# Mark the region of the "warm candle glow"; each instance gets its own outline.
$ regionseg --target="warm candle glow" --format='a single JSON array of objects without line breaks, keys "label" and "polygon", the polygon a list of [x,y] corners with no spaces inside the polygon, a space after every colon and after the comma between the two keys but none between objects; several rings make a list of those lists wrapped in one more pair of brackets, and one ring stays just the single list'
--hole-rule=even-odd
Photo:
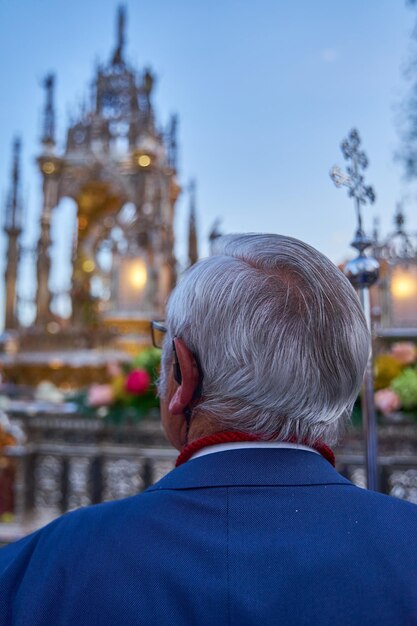
[{"label": "warm candle glow", "polygon": [[83,216],[80,216],[78,220],[78,227],[81,231],[82,230],[86,229],[88,222],[87,218]]},{"label": "warm candle glow", "polygon": [[91,260],[85,260],[82,265],[82,269],[86,272],[89,273],[94,271],[95,267],[95,263]]},{"label": "warm candle glow", "polygon": [[43,165],[42,168],[43,172],[48,175],[54,173],[55,169],[56,169],[54,163],[50,161],[46,161]]},{"label": "warm candle glow", "polygon": [[143,154],[139,156],[138,161],[139,166],[143,167],[147,167],[149,166],[151,162],[151,158],[147,155],[145,154]]},{"label": "warm candle glow", "polygon": [[392,295],[396,298],[401,299],[406,299],[416,295],[417,291],[417,282],[415,277],[404,272],[397,272],[392,281],[391,286]]},{"label": "warm candle glow", "polygon": [[147,274],[146,267],[143,261],[138,259],[131,264],[129,275],[129,281],[132,287],[136,289],[143,289],[146,283],[147,279]]}]

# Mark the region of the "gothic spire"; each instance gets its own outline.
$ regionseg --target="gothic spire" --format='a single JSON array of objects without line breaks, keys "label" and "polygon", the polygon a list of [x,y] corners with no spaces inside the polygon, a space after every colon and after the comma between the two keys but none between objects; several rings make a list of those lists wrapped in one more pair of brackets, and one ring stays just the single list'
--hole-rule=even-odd
[{"label": "gothic spire", "polygon": [[43,128],[42,143],[45,147],[49,147],[51,148],[55,146],[55,122],[54,97],[55,76],[51,73],[46,76],[43,83],[46,94],[44,113]]},{"label": "gothic spire", "polygon": [[216,218],[214,222],[209,235],[210,253],[211,254],[213,254],[214,244],[216,240],[217,239],[223,235],[220,231],[220,226],[221,220],[220,218]]},{"label": "gothic spire", "polygon": [[396,228],[396,232],[401,235],[404,231],[405,217],[403,209],[402,203],[397,203],[396,210],[394,217],[394,221]]},{"label": "gothic spire", "polygon": [[178,146],[177,142],[178,122],[178,116],[175,114],[171,116],[168,132],[168,158],[169,166],[175,170],[177,166],[177,160]]},{"label": "gothic spire", "polygon": [[20,183],[20,140],[16,138],[13,144],[13,154],[12,177],[9,196],[6,208],[5,231],[7,235],[7,257],[5,271],[5,326],[6,330],[14,329],[18,327],[18,322],[16,309],[17,303],[17,276],[20,254],[20,250],[18,241],[22,228],[21,222]]},{"label": "gothic spire", "polygon": [[198,242],[197,238],[196,217],[195,195],[196,185],[194,180],[192,180],[189,185],[190,201],[189,225],[188,242],[188,252],[189,266],[190,266],[196,263],[198,259]]},{"label": "gothic spire", "polygon": [[126,7],[121,4],[118,9],[117,28],[117,45],[113,56],[112,63],[116,65],[117,64],[123,64],[124,62],[123,55],[125,40]]},{"label": "gothic spire", "polygon": [[6,209],[6,218],[5,225],[6,231],[15,230],[20,232],[22,224],[21,206],[20,197],[20,159],[21,143],[20,139],[16,137],[13,143],[13,155],[12,172],[10,188]]},{"label": "gothic spire", "polygon": [[376,246],[379,244],[379,232],[380,222],[379,218],[375,216],[373,220],[373,245]]}]

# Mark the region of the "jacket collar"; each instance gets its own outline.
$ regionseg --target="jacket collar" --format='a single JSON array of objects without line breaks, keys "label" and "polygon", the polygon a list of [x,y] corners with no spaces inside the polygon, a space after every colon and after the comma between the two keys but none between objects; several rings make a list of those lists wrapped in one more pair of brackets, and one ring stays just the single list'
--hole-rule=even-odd
[{"label": "jacket collar", "polygon": [[331,484],[340,485],[353,485],[350,481],[341,476],[322,456],[311,452],[297,449],[265,448],[251,448],[247,449],[232,449],[194,458],[176,468],[154,485],[147,491],[187,489],[206,487],[251,486],[280,486],[325,485]]}]

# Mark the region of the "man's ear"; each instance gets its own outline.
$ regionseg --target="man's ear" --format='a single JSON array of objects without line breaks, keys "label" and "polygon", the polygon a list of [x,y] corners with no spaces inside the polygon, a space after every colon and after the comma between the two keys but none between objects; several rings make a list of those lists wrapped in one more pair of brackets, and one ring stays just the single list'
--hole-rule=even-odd
[{"label": "man's ear", "polygon": [[178,366],[181,374],[181,381],[169,404],[169,410],[172,415],[182,415],[185,409],[189,406],[200,383],[200,374],[198,365],[193,354],[186,345],[181,338],[175,338],[173,341],[178,362]]}]

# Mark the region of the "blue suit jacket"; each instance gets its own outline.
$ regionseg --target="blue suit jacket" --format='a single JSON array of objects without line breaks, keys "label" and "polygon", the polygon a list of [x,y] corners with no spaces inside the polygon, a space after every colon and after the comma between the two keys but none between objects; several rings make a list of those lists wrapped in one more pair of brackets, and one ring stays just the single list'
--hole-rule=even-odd
[{"label": "blue suit jacket", "polygon": [[144,493],[124,500],[86,508],[67,514],[36,533],[0,551],[0,624],[22,625],[182,625],[262,625],[401,626],[417,624],[417,506],[358,488],[337,473],[323,457],[304,450],[258,448],[220,452],[197,458],[176,469]]}]

